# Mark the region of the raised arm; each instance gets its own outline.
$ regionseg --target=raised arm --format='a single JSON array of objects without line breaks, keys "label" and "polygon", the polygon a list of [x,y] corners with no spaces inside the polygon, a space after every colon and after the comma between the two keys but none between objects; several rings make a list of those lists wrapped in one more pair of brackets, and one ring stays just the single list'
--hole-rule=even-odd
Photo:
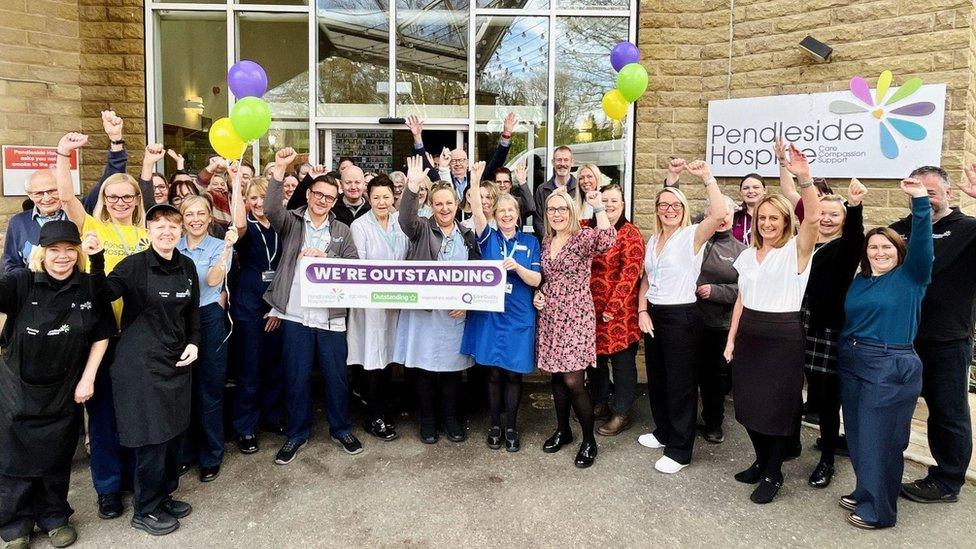
[{"label": "raised arm", "polygon": [[804,272],[813,253],[818,233],[818,227],[821,215],[821,204],[810,174],[810,166],[804,153],[791,143],[789,147],[789,161],[787,165],[790,172],[797,178],[804,210],[804,219],[800,224],[797,236],[797,264],[798,272]]},{"label": "raised arm", "polygon": [[240,237],[246,233],[247,222],[246,221],[246,212],[244,202],[243,184],[238,178],[234,178],[231,183],[231,207],[232,223],[237,232],[237,236]]},{"label": "raised arm", "polygon": [[696,255],[705,243],[712,237],[725,218],[728,212],[728,206],[715,179],[711,174],[709,165],[705,161],[697,160],[687,165],[687,171],[701,179],[705,187],[709,206],[704,219],[696,226],[693,251]]},{"label": "raised arm", "polygon": [[139,181],[140,191],[142,195],[144,210],[146,211],[154,205],[155,201],[153,196],[152,177],[156,163],[166,155],[166,151],[162,144],[149,144],[145,149]]},{"label": "raised arm", "polygon": [[801,199],[801,195],[796,189],[793,177],[789,170],[786,154],[786,147],[783,141],[780,137],[775,137],[774,149],[779,165],[779,178],[781,190],[781,194],[788,199],[794,208],[797,206]]},{"label": "raised arm", "polygon": [[510,148],[510,140],[517,120],[514,112],[508,112],[503,122],[503,130],[497,146],[491,158],[488,162],[485,171],[493,174],[496,169],[504,165],[507,159]]},{"label": "raised arm", "polygon": [[110,141],[110,146],[105,167],[102,176],[85,197],[83,203],[86,212],[90,213],[94,210],[102,185],[106,179],[112,175],[125,172],[127,165],[128,156],[124,148],[123,133],[123,121],[113,110],[101,111],[103,128]]},{"label": "raised arm", "polygon": [[512,174],[513,178],[512,195],[519,201],[520,213],[523,220],[529,216],[534,214],[536,210],[535,200],[532,192],[528,185],[527,178],[527,161],[518,164]]},{"label": "raised arm", "polygon": [[57,162],[55,172],[59,197],[62,202],[62,206],[68,217],[78,228],[80,233],[84,225],[86,213],[83,205],[74,193],[70,172],[70,153],[74,150],[80,150],[88,141],[88,135],[72,132],[63,136],[57,145]]},{"label": "raised arm", "polygon": [[276,152],[273,168],[264,203],[265,212],[270,222],[280,234],[284,227],[287,211],[283,202],[283,182],[285,171],[298,155],[292,147],[285,147]]},{"label": "raised arm", "polygon": [[685,160],[681,158],[676,158],[672,157],[669,161],[668,166],[668,171],[664,183],[664,187],[680,187],[679,181],[680,173],[687,168],[687,164]]},{"label": "raised arm", "polygon": [[921,285],[928,285],[931,281],[932,266],[934,261],[934,248],[932,232],[932,210],[925,187],[916,178],[909,178],[901,181],[900,186],[911,198],[912,222],[912,231],[908,239],[906,256],[903,265],[905,272],[912,280]]},{"label": "raised arm", "polygon": [[424,176],[423,159],[421,155],[416,155],[407,158],[407,184],[401,199],[398,221],[403,231],[410,240],[415,240],[424,228],[425,220],[421,219],[418,214],[419,205],[418,196]]},{"label": "raised arm", "polygon": [[867,193],[866,187],[855,178],[852,178],[848,190],[847,210],[844,222],[843,231],[841,238],[841,246],[844,251],[842,255],[854,261],[859,260],[864,239],[863,209],[862,204],[863,198]]},{"label": "raised arm", "polygon": [[405,123],[413,136],[414,146],[414,154],[419,155],[423,166],[425,170],[433,170],[436,168],[427,161],[425,148],[422,137],[423,125],[423,120],[414,114],[406,118]]},{"label": "raised arm", "polygon": [[480,192],[481,178],[485,170],[486,163],[482,161],[472,164],[470,172],[470,207],[476,235],[480,237],[484,232],[488,224],[488,220],[485,215],[483,209],[482,198]]}]

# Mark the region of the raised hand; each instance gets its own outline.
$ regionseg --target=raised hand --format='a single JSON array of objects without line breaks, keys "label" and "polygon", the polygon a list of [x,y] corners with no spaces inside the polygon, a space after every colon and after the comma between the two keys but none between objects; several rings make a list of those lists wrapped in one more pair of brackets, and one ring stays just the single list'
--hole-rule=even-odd
[{"label": "raised hand", "polygon": [[179,154],[173,149],[166,150],[167,155],[171,157],[175,162],[178,170],[184,170],[185,166],[185,160],[183,156]]},{"label": "raised hand", "polygon": [[928,194],[927,190],[917,178],[905,178],[900,183],[900,187],[905,193],[914,198],[924,197]]},{"label": "raised hand", "polygon": [[476,181],[479,186],[486,167],[486,161],[480,161],[472,164],[471,166],[470,173],[471,173],[469,181],[474,185]]},{"label": "raised hand", "polygon": [[423,122],[417,115],[411,115],[406,118],[405,122],[407,126],[414,138],[415,143],[422,143]]},{"label": "raised hand", "polygon": [[785,144],[781,137],[777,136],[774,141],[774,151],[777,158],[780,164],[785,166],[788,162],[786,154],[787,153],[787,149]]},{"label": "raised hand", "polygon": [[524,185],[527,181],[527,161],[518,164],[513,174],[516,181],[518,185]]},{"label": "raised hand", "polygon": [[810,168],[808,160],[804,153],[797,148],[795,144],[790,143],[789,148],[789,159],[786,164],[788,171],[794,175],[800,183],[802,183],[810,180]]},{"label": "raised hand", "polygon": [[442,170],[449,168],[451,159],[451,150],[447,147],[443,147],[441,153],[438,158],[438,162],[437,167]]},{"label": "raised hand", "polygon": [[101,111],[101,115],[104,131],[110,140],[117,141],[122,139],[123,127],[123,120],[116,115],[115,111],[110,110]]},{"label": "raised hand", "polygon": [[964,184],[960,181],[955,184],[962,192],[971,197],[976,198],[976,163],[974,163],[968,168],[964,167],[964,174],[968,182],[968,186]]},{"label": "raised hand", "polygon": [[151,166],[155,164],[166,155],[166,150],[163,145],[158,143],[156,144],[150,144],[146,146],[144,154],[143,164]]},{"label": "raised hand", "polygon": [[280,168],[284,171],[290,165],[294,162],[297,157],[296,151],[291,147],[284,147],[276,152],[274,161],[276,168]]},{"label": "raised hand", "polygon": [[587,192],[586,197],[586,201],[591,207],[595,208],[599,208],[603,207],[602,197],[602,193],[598,190],[595,190]]},{"label": "raised hand", "polygon": [[224,246],[227,248],[232,248],[237,241],[239,236],[238,231],[231,228],[226,234],[224,240]]},{"label": "raised hand", "polygon": [[418,192],[425,175],[422,158],[418,155],[415,155],[407,158],[407,180],[412,192]]},{"label": "raised hand", "polygon": [[425,156],[430,166],[438,166],[438,163],[430,152],[426,151],[425,152]]},{"label": "raised hand", "polygon": [[214,156],[209,159],[207,167],[205,169],[211,174],[215,173],[220,170],[226,170],[228,166],[227,160],[219,156]]},{"label": "raised hand", "polygon": [[196,345],[192,344],[188,344],[185,348],[181,356],[180,360],[174,365],[177,367],[184,367],[189,365],[193,362],[198,358],[198,349]]},{"label": "raised hand", "polygon": [[517,119],[514,112],[508,112],[506,116],[503,121],[503,133],[511,134],[516,126]]},{"label": "raised hand", "polygon": [[320,176],[328,173],[328,167],[324,165],[320,164],[318,165],[313,165],[309,168],[308,175],[314,179]]},{"label": "raised hand", "polygon": [[848,205],[857,206],[861,204],[865,195],[866,195],[867,191],[866,187],[856,178],[852,178],[848,190]]},{"label": "raised hand", "polygon": [[685,169],[690,173],[703,180],[703,181],[707,181],[712,178],[709,165],[705,162],[701,160],[696,160],[686,165]]},{"label": "raised hand", "polygon": [[89,137],[85,134],[75,132],[71,132],[64,135],[59,141],[57,147],[57,151],[65,155],[69,154],[73,150],[81,148],[87,144]]},{"label": "raised hand", "polygon": [[81,247],[83,252],[87,255],[93,255],[102,251],[103,247],[95,232],[87,232],[84,236]]},{"label": "raised hand", "polygon": [[669,180],[676,181],[681,172],[687,168],[687,162],[682,158],[670,158],[668,165],[668,172]]}]

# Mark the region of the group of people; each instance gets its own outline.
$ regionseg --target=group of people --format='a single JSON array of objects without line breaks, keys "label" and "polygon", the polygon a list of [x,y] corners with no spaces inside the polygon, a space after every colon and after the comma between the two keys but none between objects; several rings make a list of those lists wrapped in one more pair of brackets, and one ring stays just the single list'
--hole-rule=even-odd
[{"label": "group of people", "polygon": [[[261,178],[250,165],[213,157],[195,177],[183,170],[182,157],[155,144],[146,147],[140,179],[127,175],[122,120],[107,110],[102,119],[111,144],[106,172],[83,201],[73,195],[67,158],[87,143],[87,136],[70,132],[59,141],[57,168],[35,172],[26,189],[34,206],[10,220],[5,246],[0,308],[5,314],[0,392],[0,535],[10,548],[25,548],[36,525],[60,548],[76,540],[66,494],[84,402],[92,478],[102,519],[122,516],[121,491],[134,491],[131,526],[159,536],[174,531],[193,508],[173,497],[181,475],[196,465],[203,483],[218,478],[224,451],[224,409],[229,406],[238,451],[255,454],[260,430],[284,435],[274,462],[287,466],[310,438],[314,421],[310,386],[315,365],[321,370],[330,436],[347,454],[363,452],[349,415],[350,379],[366,400],[365,432],[384,442],[398,438],[390,385],[394,364],[403,366],[416,394],[419,437],[424,444],[467,440],[461,393],[463,378],[485,387],[489,411],[486,446],[515,453],[522,448],[517,419],[524,375],[537,369],[550,374],[557,426],[541,449],[552,454],[575,441],[569,411],[577,416],[581,438],[573,463],[582,469],[595,464],[597,436],[616,436],[630,428],[637,391],[637,352],[643,339],[653,428],[637,438],[641,446],[663,451],[654,468],[670,476],[691,465],[697,431],[710,443],[722,443],[725,400],[732,393],[736,420],[748,430],[755,461],[735,479],[754,486],[752,502],[770,503],[784,482],[781,464],[798,453],[804,381],[819,394],[821,459],[808,481],[815,488],[830,485],[839,441],[841,411],[858,485],[839,502],[861,529],[894,526],[898,494],[920,502],[955,502],[972,452],[966,388],[970,361],[976,281],[966,270],[976,250],[976,219],[949,208],[949,177],[940,167],[921,167],[900,183],[910,201],[911,215],[891,226],[863,231],[864,186],[852,179],[845,199],[811,176],[808,160],[794,145],[777,144],[782,195],[768,194],[762,177],[751,173],[740,182],[740,203],[723,194],[705,161],[670,160],[664,186],[655,195],[654,225],[645,244],[641,231],[626,218],[626,194],[591,164],[575,168],[570,147],[555,148],[552,178],[529,190],[523,168],[504,168],[516,119],[509,114],[491,162],[472,162],[461,148],[432,157],[424,148],[420,119],[408,119],[415,151],[403,172],[368,174],[345,157],[334,172],[307,164],[289,147],[280,148]],[[302,257],[413,261],[497,260],[508,273],[504,312],[304,307],[297,268]],[[900,484],[912,413],[920,391],[928,401],[930,446],[937,462],[925,479]],[[706,207],[697,217],[680,186],[683,173],[703,185]],[[168,153],[179,169],[167,179],[153,168]],[[229,368],[236,382],[232,402],[223,402]],[[976,165],[962,189],[976,197]]]}]

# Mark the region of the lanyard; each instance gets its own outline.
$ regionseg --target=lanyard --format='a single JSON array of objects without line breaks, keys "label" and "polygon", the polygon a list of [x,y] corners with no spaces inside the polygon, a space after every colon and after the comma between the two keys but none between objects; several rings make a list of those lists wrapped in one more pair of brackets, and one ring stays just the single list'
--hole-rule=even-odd
[{"label": "lanyard", "polygon": [[127,244],[117,224],[112,219],[111,224],[113,229],[119,240],[119,242],[124,251],[126,258],[136,252],[130,248]]},{"label": "lanyard", "polygon": [[460,230],[455,223],[454,229],[450,235],[444,237],[442,241],[439,255],[439,259],[444,260],[449,260],[453,252],[455,244],[455,237],[459,234]]},{"label": "lanyard", "polygon": [[[322,245],[323,241],[330,242],[331,238],[328,220],[324,221],[322,227],[318,229],[314,228],[310,220],[306,219],[305,221],[306,227],[306,245],[321,251],[326,251],[325,249],[320,247]],[[328,248],[328,242],[325,247]]]},{"label": "lanyard", "polygon": [[395,232],[394,225],[391,219],[388,218],[388,225],[390,226],[390,230],[384,230],[376,217],[374,212],[371,209],[368,214],[372,223],[375,225],[377,231],[382,237],[387,244],[393,258],[395,259],[397,254],[396,246],[399,240],[399,235]]},{"label": "lanyard", "polygon": [[509,259],[513,258],[518,248],[518,244],[517,237],[513,237],[513,241],[512,248],[511,252],[508,251],[508,241],[502,235],[502,259]]},{"label": "lanyard", "polygon": [[[255,225],[262,240],[268,263],[268,270],[272,269],[272,261],[276,258],[278,251],[278,245],[279,243],[277,233],[273,231],[274,237],[274,253],[270,252],[270,248],[268,247],[268,243],[261,226],[257,221],[252,219],[250,215],[248,217],[248,222]],[[230,230],[234,230],[232,226]]]}]

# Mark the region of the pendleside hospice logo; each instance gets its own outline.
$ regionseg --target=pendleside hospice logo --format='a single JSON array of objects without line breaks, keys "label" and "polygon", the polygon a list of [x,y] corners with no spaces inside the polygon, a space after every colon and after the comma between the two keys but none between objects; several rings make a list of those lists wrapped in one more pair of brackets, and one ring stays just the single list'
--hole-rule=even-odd
[{"label": "pendleside hospice logo", "polygon": [[849,114],[869,113],[879,121],[880,148],[885,158],[892,159],[899,157],[899,145],[888,126],[909,140],[922,141],[927,137],[927,130],[919,124],[899,117],[924,117],[934,113],[936,106],[933,102],[916,102],[897,107],[898,103],[916,93],[924,82],[920,78],[914,77],[909,79],[888,97],[892,78],[891,71],[886,70],[881,73],[873,96],[866,80],[858,75],[852,78],[849,85],[850,90],[859,103],[842,100],[837,100],[830,103],[829,112],[840,115]]}]

